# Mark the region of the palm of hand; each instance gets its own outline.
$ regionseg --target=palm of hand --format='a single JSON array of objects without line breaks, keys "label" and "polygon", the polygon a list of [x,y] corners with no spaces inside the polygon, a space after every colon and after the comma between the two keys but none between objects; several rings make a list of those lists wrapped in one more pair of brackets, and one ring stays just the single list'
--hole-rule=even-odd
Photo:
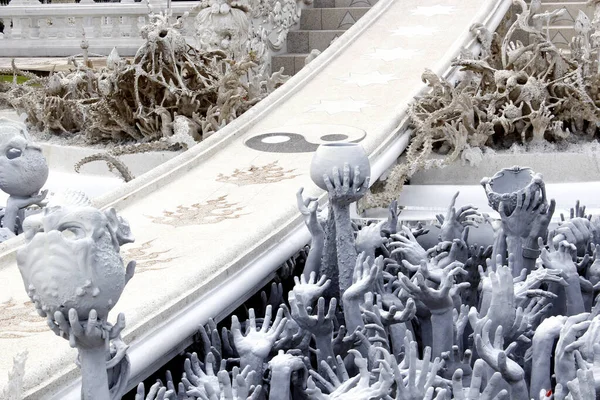
[{"label": "palm of hand", "polygon": [[355,282],[344,292],[343,297],[349,299],[355,299],[359,298],[371,289],[373,282],[369,278],[369,276],[366,276]]},{"label": "palm of hand", "polygon": [[304,283],[299,285],[294,286],[293,291],[297,297],[301,299],[304,304],[309,305],[313,303],[315,299],[316,299],[322,295],[326,287],[311,283]]},{"label": "palm of hand", "polygon": [[493,332],[498,325],[505,327],[511,327],[515,319],[516,311],[514,305],[514,290],[511,271],[508,267],[502,266],[497,266],[497,272],[490,272],[490,279],[492,295],[491,302],[487,316],[493,321],[492,328]]},{"label": "palm of hand", "polygon": [[377,257],[373,266],[370,265],[368,259],[365,255],[365,253],[361,253],[357,259],[353,276],[353,284],[344,292],[342,296],[344,300],[353,300],[360,299],[365,293],[373,288],[378,275],[383,267],[383,257]]},{"label": "palm of hand", "polygon": [[558,337],[567,317],[563,316],[552,316],[547,318],[541,323],[536,331],[535,330],[534,338],[549,339],[554,339]]},{"label": "palm of hand", "polygon": [[592,284],[596,284],[596,283],[600,282],[600,259],[597,258],[588,269],[588,278]]},{"label": "palm of hand", "polygon": [[[482,359],[488,363],[491,367],[499,372],[501,372],[504,379],[510,382],[515,382],[524,378],[524,371],[518,363],[508,357],[505,351],[502,347],[503,343],[503,335],[496,333],[496,337],[493,344],[490,342],[489,333],[491,325],[491,321],[488,320],[484,325],[482,332],[482,334],[476,334],[476,348]],[[501,331],[501,326],[497,328]]]},{"label": "palm of hand", "polygon": [[431,311],[440,310],[447,310],[453,306],[453,301],[450,292],[450,288],[430,289],[425,283],[425,279],[419,271],[415,276],[417,281],[416,284],[410,280],[405,275],[400,278],[407,291],[412,295],[414,299],[422,303],[425,307]]},{"label": "palm of hand", "polygon": [[304,275],[301,275],[300,278],[294,276],[295,287],[294,285],[293,291],[294,295],[298,297],[301,302],[306,305],[310,305],[319,297],[320,297],[330,284],[332,282],[323,275],[317,282],[316,277],[316,272],[312,271],[307,281]]},{"label": "palm of hand", "polygon": [[371,224],[364,228],[358,231],[356,239],[355,244],[357,248],[358,252],[365,251],[370,253],[371,252],[385,243],[385,237],[381,236],[381,226],[384,222],[376,224]]},{"label": "palm of hand", "polygon": [[269,361],[269,365],[272,370],[279,370],[287,374],[291,374],[291,372],[304,368],[305,366],[301,359],[299,357],[289,354],[285,353],[281,350],[278,355],[274,357]]},{"label": "palm of hand", "polygon": [[442,369],[442,376],[447,379],[451,379],[455,372],[459,369],[462,371],[464,376],[468,376],[472,374],[473,371],[470,364],[470,354],[465,356],[465,358],[461,358],[458,354],[454,354],[454,357],[450,357],[448,353],[443,353],[442,356],[444,361],[444,365]]},{"label": "palm of hand", "polygon": [[498,210],[501,216],[502,226],[503,230],[506,235],[525,238],[529,236],[533,235],[536,240],[538,236],[545,234],[549,220],[553,213],[555,204],[553,200],[549,209],[546,206],[544,195],[540,193],[534,184],[529,191],[522,196],[518,196],[516,207],[510,215],[507,214],[505,204],[501,202],[499,205]]},{"label": "palm of hand", "polygon": [[560,251],[549,252],[547,253],[544,251],[541,255],[547,254],[547,256],[542,258],[546,267],[550,269],[561,271],[568,273],[577,273],[577,269],[575,264],[572,259],[571,255],[565,251],[558,250]]},{"label": "palm of hand", "polygon": [[565,322],[561,327],[559,339],[556,346],[555,355],[556,360],[555,365],[556,376],[558,381],[564,383],[573,378],[575,370],[574,368],[575,360],[574,350],[580,345],[576,344],[577,338],[590,326],[591,321],[587,320],[589,314],[585,313],[581,313],[567,318]]},{"label": "palm of hand", "polygon": [[205,387],[206,385],[210,386],[215,393],[220,393],[220,385],[218,377],[214,373],[213,365],[211,364],[209,368],[207,362],[207,372],[205,373],[198,364],[189,368],[186,362],[186,377],[191,385],[186,385],[189,393],[202,398],[201,396],[206,396],[206,391]]},{"label": "palm of hand", "polygon": [[421,245],[416,242],[414,242],[406,246],[407,250],[403,252],[404,257],[409,263],[417,265],[423,260],[427,260],[427,253],[425,249]]},{"label": "palm of hand", "polygon": [[402,302],[399,297],[389,292],[385,292],[381,293],[382,292],[378,293],[381,297],[382,305],[387,309],[388,309],[393,306],[395,306],[401,311],[404,307],[405,302]]},{"label": "palm of hand", "polygon": [[240,354],[246,354],[250,353],[260,358],[266,358],[269,354],[274,344],[275,338],[272,334],[251,329],[246,335],[234,341],[236,348]]},{"label": "palm of hand", "polygon": [[283,316],[283,309],[280,308],[272,325],[271,326],[272,307],[268,305],[266,311],[261,329],[257,331],[255,314],[253,309],[249,309],[249,327],[246,331],[246,335],[242,335],[240,323],[236,315],[232,315],[232,320],[231,331],[233,335],[234,344],[239,354],[242,358],[247,357],[251,355],[264,360],[269,354],[279,336],[285,328],[287,321]]},{"label": "palm of hand", "polygon": [[437,268],[443,269],[449,266],[456,261],[463,263],[468,260],[468,249],[465,242],[461,241],[455,241],[452,246],[450,252],[448,256],[441,259],[437,262]]},{"label": "palm of hand", "polygon": [[216,392],[214,393],[219,393],[220,391],[220,383],[217,375],[205,375],[202,380],[203,385],[208,385]]},{"label": "palm of hand", "polygon": [[321,321],[316,317],[314,316],[305,322],[308,322],[308,325],[302,327],[306,330],[312,333],[316,336],[324,335],[327,334],[331,334],[333,331],[333,323],[332,319],[328,318],[324,319]]},{"label": "palm of hand", "polygon": [[516,237],[526,237],[530,230],[529,227],[532,226],[537,214],[520,209],[516,208],[513,213],[505,218],[502,218],[502,228],[505,234]]},{"label": "palm of hand", "polygon": [[309,315],[305,304],[297,299],[295,294],[291,293],[289,297],[289,301],[293,319],[294,319],[301,329],[303,329],[317,336],[331,335],[333,331],[333,320],[337,303],[336,298],[332,298],[329,305],[329,309],[325,312],[325,300],[322,296],[318,301],[316,315]]},{"label": "palm of hand", "polygon": [[445,310],[453,306],[453,301],[450,293],[446,294],[442,293],[439,289],[435,291],[431,291],[428,295],[420,297],[420,300],[431,310]]},{"label": "palm of hand", "polygon": [[446,218],[440,228],[441,232],[440,237],[442,241],[452,241],[453,239],[460,238],[465,227],[458,221],[454,218]]},{"label": "palm of hand", "polygon": [[[600,352],[595,349],[600,341],[600,319],[596,317],[592,319],[591,323],[585,333],[581,336],[580,340],[584,343],[579,349],[580,352],[585,359],[590,360],[594,359],[594,363],[600,369]],[[598,376],[600,380],[600,375],[595,375]]]},{"label": "palm of hand", "polygon": [[398,247],[392,251],[392,254],[402,253],[401,254],[405,260],[414,265],[419,265],[423,260],[427,260],[427,252],[417,241],[415,237],[410,230],[410,229],[404,226],[402,230],[404,234],[392,235],[392,239],[396,241],[389,243],[389,247]]}]

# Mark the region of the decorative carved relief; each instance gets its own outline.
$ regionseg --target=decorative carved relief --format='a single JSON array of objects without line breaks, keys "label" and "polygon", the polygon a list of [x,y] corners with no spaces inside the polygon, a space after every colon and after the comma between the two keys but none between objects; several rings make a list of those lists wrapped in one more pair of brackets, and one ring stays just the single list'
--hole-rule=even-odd
[{"label": "decorative carved relief", "polygon": [[0,339],[17,339],[33,335],[48,331],[46,321],[38,315],[30,301],[23,302],[12,299],[6,302],[0,303]]},{"label": "decorative carved relief", "polygon": [[230,203],[226,200],[227,194],[214,199],[203,203],[196,203],[189,206],[185,206],[181,205],[177,207],[176,211],[164,211],[162,216],[156,217],[150,217],[154,223],[160,224],[171,225],[175,227],[195,225],[212,224],[220,222],[227,219],[236,219],[245,214],[238,213],[243,210],[243,207],[236,207],[237,203]]},{"label": "decorative carved relief", "polygon": [[157,251],[153,250],[152,245],[156,239],[147,241],[136,247],[130,248],[123,252],[123,258],[127,260],[136,260],[136,274],[168,268],[168,265],[162,265],[167,264],[178,257],[166,257],[165,254],[169,253],[172,249]]},{"label": "decorative carved relief", "polygon": [[227,175],[219,174],[216,180],[220,182],[230,183],[242,186],[256,184],[264,184],[277,182],[288,179],[292,179],[298,176],[291,173],[296,169],[285,170],[280,166],[278,165],[278,161],[273,162],[259,167],[252,165],[245,169],[235,169],[231,175]]}]

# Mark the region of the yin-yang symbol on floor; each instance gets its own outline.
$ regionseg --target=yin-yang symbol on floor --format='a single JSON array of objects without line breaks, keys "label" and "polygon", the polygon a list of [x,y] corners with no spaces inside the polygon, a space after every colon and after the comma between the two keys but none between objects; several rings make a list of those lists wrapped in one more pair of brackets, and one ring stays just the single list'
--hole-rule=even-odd
[{"label": "yin-yang symbol on floor", "polygon": [[270,130],[264,133],[256,135],[246,140],[245,145],[252,149],[263,152],[282,153],[299,153],[314,152],[320,144],[335,142],[351,142],[356,143],[362,140],[367,136],[364,130],[351,126],[328,124],[307,124],[305,125],[286,126]]}]

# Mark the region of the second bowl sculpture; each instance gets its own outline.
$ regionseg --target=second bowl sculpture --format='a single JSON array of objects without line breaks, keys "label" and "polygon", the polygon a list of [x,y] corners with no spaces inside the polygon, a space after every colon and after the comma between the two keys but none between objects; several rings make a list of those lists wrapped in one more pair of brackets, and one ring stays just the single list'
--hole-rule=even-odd
[{"label": "second bowl sculpture", "polygon": [[517,206],[518,196],[524,194],[528,191],[534,192],[540,190],[542,194],[540,201],[545,201],[544,196],[543,183],[541,174],[534,173],[531,168],[525,167],[513,166],[515,167],[502,169],[491,178],[482,178],[481,184],[486,192],[489,204],[494,210],[498,211],[500,203],[504,204],[506,214],[510,216]]}]

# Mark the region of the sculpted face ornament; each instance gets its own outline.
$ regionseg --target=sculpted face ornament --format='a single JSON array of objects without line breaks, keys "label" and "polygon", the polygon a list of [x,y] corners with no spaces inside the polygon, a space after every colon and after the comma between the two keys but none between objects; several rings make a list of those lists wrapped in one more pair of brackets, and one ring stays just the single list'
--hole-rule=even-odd
[{"label": "sculpted face ornament", "polygon": [[200,5],[204,8],[198,13],[196,20],[196,28],[199,46],[204,49],[211,50],[221,50],[227,53],[230,58],[237,59],[242,56],[250,35],[250,21],[247,13],[250,8],[246,1],[233,1],[213,0]]},{"label": "sculpted face ornament", "polygon": [[57,207],[45,210],[43,214],[32,216],[25,220],[24,227],[27,245],[17,252],[17,262],[27,291],[32,300],[43,314],[53,315],[58,311],[67,316],[69,310],[74,308],[80,316],[87,316],[93,308],[100,319],[106,319],[109,312],[117,302],[127,282],[133,274],[134,263],[125,268],[119,253],[121,244],[134,242],[128,225],[112,208],[103,212],[91,207],[82,207],[70,208]]},{"label": "sculpted face ornament", "polygon": [[26,127],[23,123],[0,117],[0,189],[10,195],[2,222],[4,236],[9,237],[20,230],[16,225],[18,212],[34,204],[39,204],[45,197],[46,192],[38,193],[48,178],[49,169],[40,147],[36,146],[29,140]]},{"label": "sculpted face ornament", "polygon": [[47,207],[43,213],[28,217],[23,224],[27,244],[17,252],[17,263],[23,279],[26,291],[35,305],[40,316],[47,317],[49,327],[58,335],[68,339],[70,346],[78,348],[82,379],[82,389],[81,398],[85,400],[105,400],[120,399],[126,390],[130,366],[126,346],[119,335],[125,326],[125,316],[119,313],[116,324],[108,323],[108,314],[118,300],[126,284],[133,275],[135,268],[135,261],[130,262],[125,269],[120,253],[120,246],[134,241],[128,223],[116,214],[114,209],[103,211],[87,206],[57,207]]}]

